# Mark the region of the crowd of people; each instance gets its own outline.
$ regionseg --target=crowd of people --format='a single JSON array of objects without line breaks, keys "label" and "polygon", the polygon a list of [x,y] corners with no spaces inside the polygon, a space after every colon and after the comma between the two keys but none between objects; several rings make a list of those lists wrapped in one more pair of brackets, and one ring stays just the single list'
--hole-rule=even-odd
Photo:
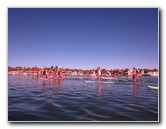
[{"label": "crowd of people", "polygon": [[[41,75],[43,79],[52,78],[56,78],[60,79],[62,78],[62,74],[63,70],[60,68],[52,70],[49,70],[49,71],[45,68],[43,69],[42,70],[37,72],[37,75]],[[91,77],[96,78],[99,80],[97,81],[101,81],[101,76],[105,77],[107,76],[111,78],[112,77],[110,72],[106,74],[106,71],[101,71],[101,68],[100,67],[96,67],[98,68],[94,70],[92,74],[90,73],[88,72],[90,71],[86,71],[86,76],[87,80],[91,75]],[[133,68],[133,72],[132,70],[133,77],[132,75],[133,81],[136,81],[137,76],[138,72],[138,71],[134,66]],[[80,72],[78,70],[77,74],[78,78],[80,76]],[[128,74],[126,71],[126,76],[128,79]],[[66,72],[64,75],[66,76]]]}]

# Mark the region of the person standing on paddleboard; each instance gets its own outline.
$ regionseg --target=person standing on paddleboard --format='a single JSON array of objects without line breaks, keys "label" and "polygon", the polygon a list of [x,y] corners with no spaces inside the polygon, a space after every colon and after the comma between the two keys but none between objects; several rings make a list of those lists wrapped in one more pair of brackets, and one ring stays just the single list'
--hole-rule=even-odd
[{"label": "person standing on paddleboard", "polygon": [[137,75],[137,71],[135,67],[133,67],[133,73],[132,71],[133,75],[133,81],[136,81]]},{"label": "person standing on paddleboard", "polygon": [[43,79],[46,79],[47,77],[46,72],[46,68],[44,68],[43,73]]},{"label": "person standing on paddleboard", "polygon": [[90,71],[86,70],[86,78],[88,81],[89,77],[89,72]]},{"label": "person standing on paddleboard", "polygon": [[101,71],[100,67],[97,67],[97,69],[98,81],[101,81]]},{"label": "person standing on paddleboard", "polygon": [[61,67],[58,71],[58,79],[61,79],[62,77],[62,71]]},{"label": "person standing on paddleboard", "polygon": [[54,74],[54,78],[56,78],[57,74],[57,70],[55,68],[53,72]]}]

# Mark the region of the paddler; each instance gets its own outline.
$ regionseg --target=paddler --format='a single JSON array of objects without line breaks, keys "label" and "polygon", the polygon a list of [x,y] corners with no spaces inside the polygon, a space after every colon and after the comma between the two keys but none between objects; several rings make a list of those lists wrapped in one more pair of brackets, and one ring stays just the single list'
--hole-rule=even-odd
[{"label": "paddler", "polygon": [[90,71],[86,70],[86,78],[88,81],[89,77],[89,72]]},{"label": "paddler", "polygon": [[132,70],[133,76],[133,81],[136,81],[137,75],[137,71],[135,67],[133,67],[133,72]]},{"label": "paddler", "polygon": [[101,81],[101,71],[100,67],[97,67],[97,71],[98,81]]},{"label": "paddler", "polygon": [[54,74],[54,78],[56,78],[57,72],[55,68],[53,72]]},{"label": "paddler", "polygon": [[43,79],[46,79],[47,77],[46,72],[46,68],[44,68],[43,73]]},{"label": "paddler", "polygon": [[62,71],[61,67],[58,71],[58,79],[61,79],[62,75]]}]

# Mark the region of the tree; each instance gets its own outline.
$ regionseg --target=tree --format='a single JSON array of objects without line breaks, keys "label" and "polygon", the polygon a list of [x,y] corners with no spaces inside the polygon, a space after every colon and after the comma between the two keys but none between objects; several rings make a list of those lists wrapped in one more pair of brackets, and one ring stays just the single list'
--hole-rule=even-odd
[{"label": "tree", "polygon": [[54,69],[53,65],[52,67],[51,65],[51,69]]},{"label": "tree", "polygon": [[58,70],[58,66],[55,66],[55,69]]}]

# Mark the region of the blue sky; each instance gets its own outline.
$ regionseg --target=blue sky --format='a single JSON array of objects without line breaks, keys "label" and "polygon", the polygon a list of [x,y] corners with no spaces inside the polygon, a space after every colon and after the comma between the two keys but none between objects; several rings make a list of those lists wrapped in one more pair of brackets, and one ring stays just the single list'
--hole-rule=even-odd
[{"label": "blue sky", "polygon": [[8,8],[8,66],[19,66],[32,67],[36,66],[41,67],[48,66],[46,67],[57,66],[67,68],[73,68],[92,69],[98,66],[108,69],[123,68],[132,68],[133,66],[137,68],[158,68],[158,8],[93,8],[20,8]]}]

